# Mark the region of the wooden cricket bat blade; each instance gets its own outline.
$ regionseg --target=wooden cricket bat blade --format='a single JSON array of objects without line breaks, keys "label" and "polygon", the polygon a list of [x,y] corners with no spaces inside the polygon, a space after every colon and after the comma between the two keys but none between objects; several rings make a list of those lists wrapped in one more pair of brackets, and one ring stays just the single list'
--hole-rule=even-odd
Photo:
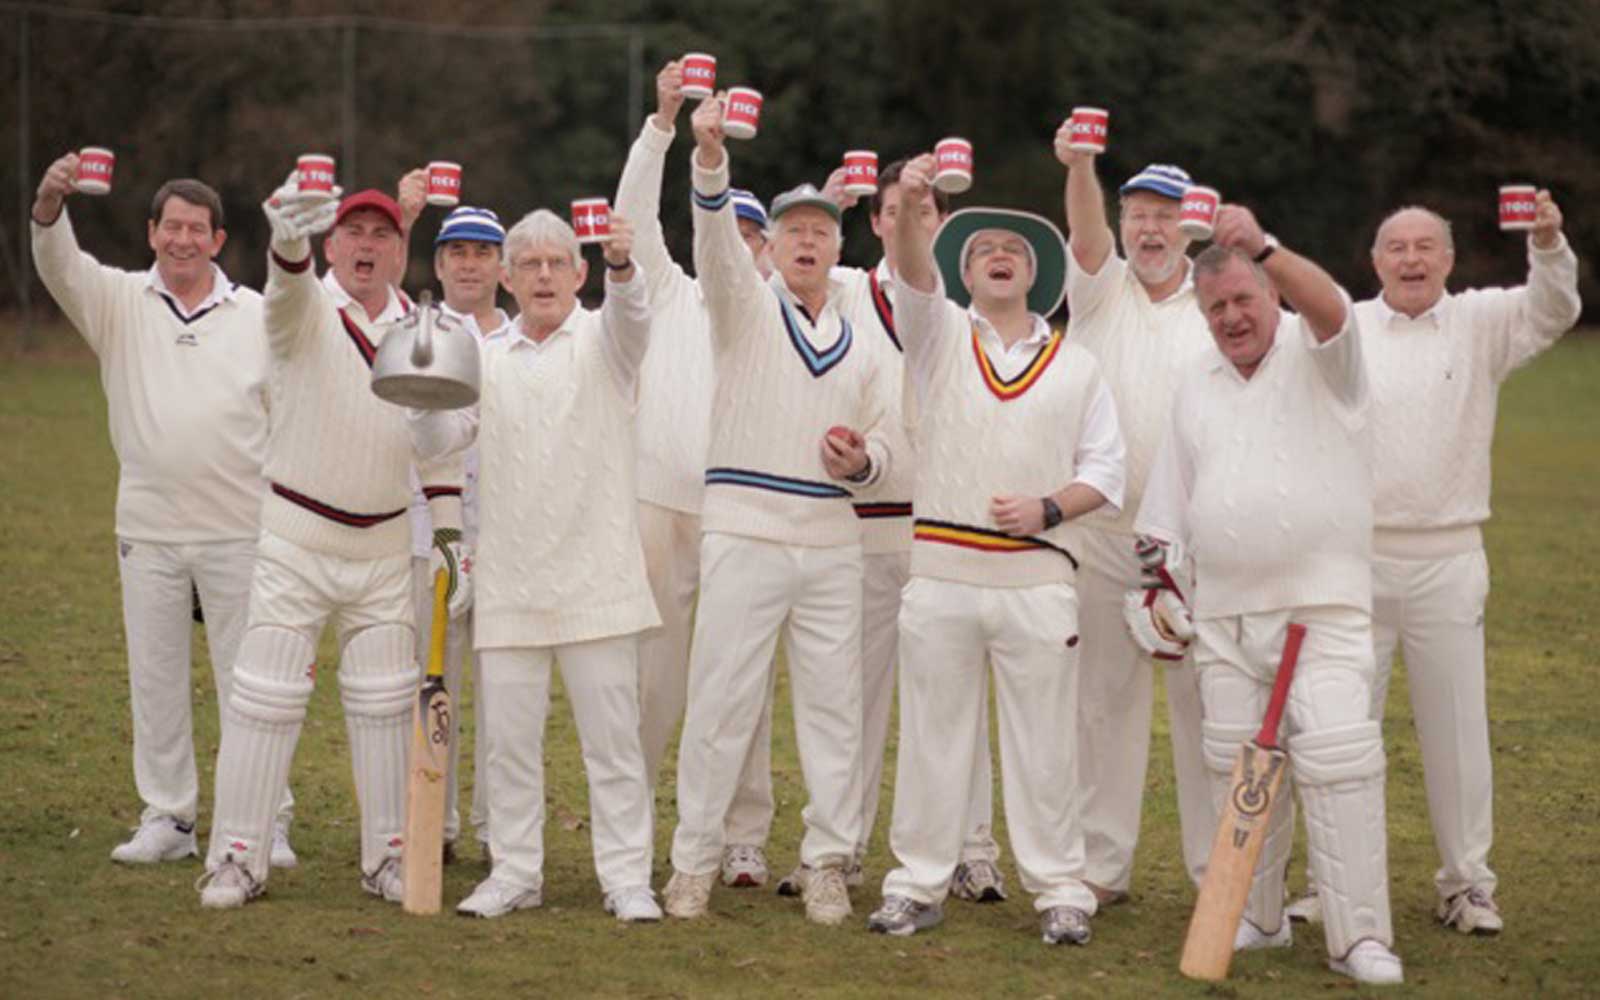
[{"label": "wooden cricket bat blade", "polygon": [[419,690],[414,709],[413,738],[409,755],[405,826],[402,853],[403,894],[402,905],[405,912],[422,915],[437,914],[441,908],[443,833],[451,736],[451,700],[443,679],[445,632],[448,624],[446,598],[449,583],[443,569],[436,574],[428,671]]}]

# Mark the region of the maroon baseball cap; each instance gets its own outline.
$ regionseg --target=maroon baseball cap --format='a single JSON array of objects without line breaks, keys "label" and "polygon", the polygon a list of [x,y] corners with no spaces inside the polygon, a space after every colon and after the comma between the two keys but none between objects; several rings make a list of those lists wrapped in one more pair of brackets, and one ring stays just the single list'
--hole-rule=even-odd
[{"label": "maroon baseball cap", "polygon": [[340,203],[336,216],[335,225],[339,224],[351,213],[363,209],[374,210],[387,217],[398,231],[404,231],[400,207],[394,198],[377,189],[366,189],[344,197]]}]

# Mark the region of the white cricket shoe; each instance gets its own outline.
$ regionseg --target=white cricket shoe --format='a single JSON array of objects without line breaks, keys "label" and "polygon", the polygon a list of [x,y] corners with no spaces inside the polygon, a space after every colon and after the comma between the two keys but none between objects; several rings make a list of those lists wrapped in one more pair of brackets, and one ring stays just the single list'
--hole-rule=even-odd
[{"label": "white cricket shoe", "polygon": [[897,937],[910,936],[918,932],[938,926],[942,921],[942,908],[938,905],[921,903],[901,895],[891,894],[884,897],[882,905],[868,917],[868,930]]},{"label": "white cricket shoe", "polygon": [[390,902],[402,902],[404,897],[404,884],[400,857],[391,855],[383,860],[378,868],[370,874],[363,874],[361,881],[362,888],[369,893]]},{"label": "white cricket shoe", "polygon": [[263,894],[264,886],[256,881],[243,864],[235,861],[232,854],[228,854],[216,869],[203,873],[195,883],[195,887],[200,893],[200,903],[204,908],[240,908],[246,902]]},{"label": "white cricket shoe", "polygon": [[769,867],[762,847],[758,845],[730,845],[724,849],[721,870],[721,878],[724,885],[734,888],[751,888],[764,886],[770,878]]},{"label": "white cricket shoe", "polygon": [[843,869],[835,866],[827,866],[810,870],[803,893],[807,920],[827,926],[836,926],[844,922],[853,912]]},{"label": "white cricket shoe", "polygon": [[956,898],[975,903],[1000,902],[1006,899],[1002,874],[993,862],[986,860],[977,860],[969,862],[959,862],[954,869],[949,893]]},{"label": "white cricket shoe", "polygon": [[1307,894],[1289,904],[1285,908],[1284,913],[1290,921],[1311,924],[1320,924],[1323,919],[1321,900],[1314,885]]},{"label": "white cricket shoe", "polygon": [[1329,959],[1329,966],[1331,970],[1349,977],[1358,982],[1376,985],[1399,984],[1403,982],[1403,970],[1401,960],[1387,947],[1375,940],[1366,939],[1357,943],[1344,959]]},{"label": "white cricket shoe", "polygon": [[1068,944],[1085,946],[1092,938],[1089,913],[1077,907],[1061,905],[1048,908],[1041,915],[1041,934],[1043,942],[1050,945]]},{"label": "white cricket shoe", "polygon": [[1289,947],[1292,942],[1291,923],[1283,919],[1277,931],[1270,933],[1265,932],[1247,919],[1241,919],[1234,940],[1234,952]]},{"label": "white cricket shoe", "polygon": [[197,844],[193,824],[182,824],[173,816],[163,815],[143,820],[130,839],[114,848],[110,856],[113,861],[128,864],[151,864],[198,856]]},{"label": "white cricket shoe", "polygon": [[1503,928],[1503,921],[1491,895],[1475,887],[1440,901],[1435,914],[1441,923],[1466,934],[1493,935],[1500,933]]},{"label": "white cricket shoe", "polygon": [[539,907],[542,903],[542,887],[527,889],[499,880],[492,875],[479,883],[469,896],[460,902],[456,909],[459,915],[485,918],[496,918],[517,910]]},{"label": "white cricket shoe", "polygon": [[606,912],[613,914],[618,921],[627,923],[642,922],[657,922],[663,918],[663,912],[656,902],[652,891],[646,887],[633,887],[616,890],[606,895],[604,905]]},{"label": "white cricket shoe", "polygon": [[702,917],[707,913],[712,886],[715,877],[713,873],[695,875],[675,870],[663,892],[666,913],[674,918],[691,919]]},{"label": "white cricket shoe", "polygon": [[293,869],[297,867],[298,859],[289,842],[288,833],[289,824],[287,820],[280,817],[274,823],[270,855],[270,866],[274,868],[287,869]]}]

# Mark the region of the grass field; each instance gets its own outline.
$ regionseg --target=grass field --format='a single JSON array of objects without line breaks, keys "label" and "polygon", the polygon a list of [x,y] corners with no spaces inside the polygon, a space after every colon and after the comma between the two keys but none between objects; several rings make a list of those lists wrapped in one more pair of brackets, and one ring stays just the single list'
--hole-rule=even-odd
[{"label": "grass field", "polygon": [[[589,854],[586,797],[570,713],[558,702],[547,735],[549,802],[545,907],[491,922],[411,918],[356,887],[356,813],[336,686],[324,672],[296,759],[298,871],[273,876],[267,897],[237,912],[202,913],[192,888],[199,862],[133,869],[110,864],[106,854],[137,820],[112,520],[116,472],[93,362],[56,358],[0,362],[0,666],[9,720],[0,731],[0,997],[391,997],[819,995],[1300,997],[1357,995],[1353,984],[1324,970],[1321,933],[1299,933],[1291,950],[1240,958],[1228,983],[1211,988],[1179,978],[1176,957],[1193,896],[1180,868],[1166,732],[1156,733],[1132,902],[1099,916],[1088,949],[1046,949],[1008,863],[1012,900],[996,907],[950,903],[944,928],[903,941],[866,934],[863,923],[888,864],[886,791],[857,915],[844,929],[806,924],[798,904],[765,891],[716,890],[709,920],[623,928],[602,912]],[[1600,638],[1600,383],[1600,338],[1571,338],[1507,384],[1495,452],[1495,517],[1488,534],[1495,589],[1489,606],[1490,698],[1497,795],[1495,863],[1508,930],[1497,939],[1467,939],[1432,923],[1434,856],[1404,680],[1395,681],[1388,714],[1390,867],[1398,950],[1406,961],[1407,987],[1387,992],[1434,996],[1600,995],[1600,731],[1596,648]],[[789,724],[780,720],[774,756],[779,810],[770,856],[777,869],[792,863],[804,797]],[[203,764],[201,832],[209,828],[210,768],[217,744],[215,702],[200,644],[193,683]],[[655,887],[664,885],[674,806],[670,775],[659,792]],[[446,873],[447,907],[484,875],[474,849]]]}]

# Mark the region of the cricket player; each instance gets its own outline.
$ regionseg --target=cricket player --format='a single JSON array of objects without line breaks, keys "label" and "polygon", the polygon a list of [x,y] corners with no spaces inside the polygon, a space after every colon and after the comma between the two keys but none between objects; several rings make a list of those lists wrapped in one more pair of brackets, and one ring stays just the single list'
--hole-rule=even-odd
[{"label": "cricket player", "polygon": [[[507,334],[513,322],[496,303],[505,230],[496,213],[483,207],[461,206],[449,212],[434,239],[434,272],[443,292],[440,313],[458,324],[482,345]],[[428,514],[428,497],[416,483],[409,512],[412,530],[413,599],[415,605],[419,669],[424,668],[432,624],[433,584],[428,572],[434,532]],[[457,699],[450,717],[450,753],[448,762],[444,840],[444,860],[453,861],[461,824],[458,803],[459,775],[459,731],[463,703]],[[472,646],[473,618],[471,606],[448,623],[445,653],[445,687],[459,695],[467,655]],[[477,736],[474,741],[474,789],[469,817],[481,848],[488,852],[487,808],[484,757],[487,742],[483,731],[481,706],[476,705]],[[462,516],[464,545],[469,552],[475,548],[479,524],[477,495],[478,455],[476,448],[467,448],[463,455]],[[478,695],[480,674],[474,659],[473,692]]]},{"label": "cricket player", "polygon": [[[414,454],[404,411],[370,392],[371,364],[385,324],[402,317],[407,307],[390,282],[399,268],[403,226],[400,207],[392,197],[370,189],[337,200],[300,192],[292,176],[263,205],[272,232],[263,316],[272,359],[273,421],[265,471],[269,492],[263,504],[247,631],[238,655],[231,699],[232,725],[225,727],[217,768],[217,805],[205,874],[197,883],[203,907],[239,907],[263,893],[268,872],[263,850],[313,688],[317,639],[331,618],[340,640],[339,677],[360,811],[362,888],[383,899],[400,902],[407,751],[417,682],[406,510]],[[451,600],[463,605],[471,595],[461,558],[459,494],[441,492],[430,503],[436,541],[435,566],[449,572]],[[423,486],[459,486],[459,462],[420,468]],[[324,245],[331,271],[320,281],[312,265],[311,237],[331,228]]]},{"label": "cricket player", "polygon": [[1165,682],[1184,863],[1196,885],[1202,876],[1216,820],[1201,752],[1199,691],[1192,660],[1177,647],[1158,657],[1137,645],[1123,617],[1125,594],[1140,587],[1140,566],[1133,549],[1133,523],[1180,376],[1190,362],[1211,344],[1204,318],[1196,307],[1186,238],[1178,227],[1180,203],[1190,176],[1178,166],[1151,163],[1119,187],[1120,256],[1109,225],[1094,154],[1071,150],[1070,122],[1062,125],[1055,138],[1056,156],[1067,169],[1064,200],[1069,237],[1067,300],[1071,315],[1067,338],[1094,354],[1115,398],[1126,451],[1126,497],[1121,510],[1096,510],[1073,526],[1071,547],[1082,563],[1077,582],[1082,632],[1080,697],[1078,705],[1079,774],[1089,881],[1102,907],[1128,898],[1144,794],[1153,701],[1151,661]]},{"label": "cricket player", "polygon": [[691,658],[687,709],[679,753],[679,821],[671,849],[674,872],[665,892],[667,912],[682,919],[705,915],[723,847],[723,824],[767,694],[771,659],[781,631],[792,681],[796,736],[808,793],[800,861],[813,869],[803,891],[808,920],[835,926],[851,914],[845,876],[861,832],[861,531],[851,503],[854,490],[870,488],[887,470],[892,457],[881,435],[888,374],[875,354],[856,348],[857,332],[841,307],[842,290],[829,276],[840,250],[839,208],[809,184],[781,195],[771,204],[773,276],[765,281],[743,243],[732,206],[720,98],[702,102],[693,115],[695,264],[710,320],[715,386],[704,506],[700,593]]},{"label": "cricket player", "polygon": [[[1195,296],[1216,343],[1182,378],[1135,526],[1139,532],[1192,552],[1195,569],[1192,605],[1203,716],[1203,750],[1218,805],[1229,793],[1233,762],[1261,723],[1290,622],[1307,628],[1286,711],[1289,758],[1307,816],[1311,862],[1325,903],[1329,967],[1363,983],[1399,983],[1403,966],[1394,953],[1388,894],[1382,733],[1369,714],[1374,675],[1371,624],[1371,458],[1370,397],[1356,317],[1346,295],[1321,268],[1264,233],[1248,208],[1227,204],[1217,211],[1215,245],[1194,260]],[[1292,839],[1291,797],[1278,797],[1234,948],[1288,947],[1291,925],[1284,914],[1283,879]],[[1281,299],[1298,315],[1280,310]]]},{"label": "cricket player", "polygon": [[[647,118],[632,147],[617,188],[616,210],[636,223],[634,251],[648,289],[653,331],[639,378],[637,435],[639,526],[652,593],[663,625],[641,636],[639,647],[641,736],[649,781],[653,788],[670,740],[682,722],[687,697],[690,623],[700,578],[701,514],[712,405],[713,373],[709,318],[700,285],[671,258],[659,221],[664,159],[675,135],[675,120],[684,102],[681,65],[677,60],[667,63],[656,75],[657,111]],[[725,885],[737,888],[759,887],[769,880],[769,868],[764,849],[774,813],[770,757],[773,672],[757,728],[725,819],[721,874]],[[762,202],[749,192],[736,189],[729,195],[741,238],[764,279],[770,274],[767,215]]]},{"label": "cricket player", "polygon": [[[147,230],[154,263],[148,271],[130,272],[102,265],[79,248],[65,202],[75,191],[76,153],[56,159],[41,179],[32,208],[32,245],[39,277],[98,358],[119,471],[116,523],[133,726],[134,775],[144,809],[133,837],[111,851],[112,860],[124,863],[153,863],[195,856],[198,789],[191,710],[191,615],[194,600],[202,601],[221,722],[225,729],[234,662],[243,633],[261,504],[269,422],[267,348],[259,293],[233,283],[215,262],[228,237],[218,193],[199,180],[183,179],[163,183],[152,200]],[[286,790],[271,833],[271,864],[292,868],[297,861],[287,838],[292,801]]]},{"label": "cricket player", "polygon": [[657,921],[662,915],[649,886],[652,848],[652,815],[639,734],[637,634],[660,623],[648,585],[637,526],[633,418],[638,378],[651,331],[647,288],[631,257],[632,226],[615,212],[604,251],[606,298],[602,311],[582,310],[576,298],[588,274],[577,238],[570,225],[546,209],[527,214],[506,235],[504,281],[521,310],[510,335],[484,348],[482,396],[474,408],[413,414],[418,453],[426,458],[457,451],[476,440],[480,449],[482,522],[475,574],[475,639],[482,675],[481,704],[486,723],[491,872],[456,909],[463,914],[489,918],[540,905],[543,897],[544,737],[553,666],[559,664],[579,733],[589,785],[594,857],[606,909],[623,922]]},{"label": "cricket player", "polygon": [[[1536,195],[1537,216],[1527,240],[1528,274],[1523,287],[1445,292],[1455,253],[1448,221],[1422,206],[1398,209],[1379,226],[1371,252],[1382,294],[1355,306],[1372,385],[1375,506],[1373,586],[1374,647],[1377,671],[1371,717],[1382,721],[1391,666],[1397,648],[1403,650],[1437,852],[1437,919],[1463,933],[1498,934],[1504,923],[1493,898],[1497,877],[1487,864],[1492,842],[1492,770],[1486,702],[1484,611],[1490,583],[1481,530],[1490,513],[1490,451],[1500,384],[1572,328],[1580,314],[1576,256],[1562,232],[1562,212],[1547,190]],[[1314,894],[1290,907],[1291,916],[1320,919],[1319,898]]]},{"label": "cricket player", "polygon": [[[977,728],[992,674],[1000,735],[1001,773],[1009,833],[1023,888],[1032,895],[1046,944],[1087,944],[1097,899],[1085,881],[1085,859],[1075,775],[1079,632],[1074,578],[1078,563],[1066,545],[1065,523],[1123,497],[1123,450],[1114,402],[1093,358],[1052,330],[1046,320],[1063,298],[1067,249],[1059,229],[1038,215],[983,207],[953,213],[931,242],[925,226],[896,225],[893,235],[899,283],[895,312],[914,404],[917,461],[911,575],[900,608],[900,736],[890,845],[900,865],[883,880],[883,905],[868,918],[870,930],[903,937],[937,925],[959,859],[976,757],[986,751],[987,732]],[[935,160],[924,153],[900,174],[900,212],[913,218],[930,199]]]}]

